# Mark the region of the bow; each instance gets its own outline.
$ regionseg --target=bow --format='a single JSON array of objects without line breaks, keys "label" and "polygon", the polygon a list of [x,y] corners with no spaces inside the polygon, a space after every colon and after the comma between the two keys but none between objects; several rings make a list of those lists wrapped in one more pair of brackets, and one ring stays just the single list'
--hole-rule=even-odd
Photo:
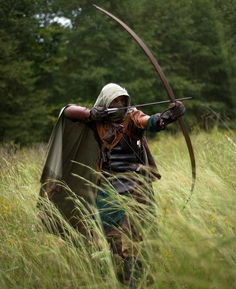
[{"label": "bow", "polygon": [[[142,49],[155,69],[161,80],[165,88],[171,102],[175,102],[176,100],[174,93],[171,87],[160,66],[158,62],[150,50],[139,36],[129,27],[125,23],[115,16],[109,12],[102,8],[96,5],[94,5],[94,7],[113,19],[116,22],[127,31]],[[192,170],[192,178],[191,193],[192,195],[192,193],[194,189],[196,177],[196,165],[194,153],[192,143],[186,127],[183,121],[182,117],[181,116],[178,120],[179,126],[180,126],[184,136],[188,149],[190,157]],[[191,195],[190,195],[185,204],[185,206],[190,199],[191,197]]]}]

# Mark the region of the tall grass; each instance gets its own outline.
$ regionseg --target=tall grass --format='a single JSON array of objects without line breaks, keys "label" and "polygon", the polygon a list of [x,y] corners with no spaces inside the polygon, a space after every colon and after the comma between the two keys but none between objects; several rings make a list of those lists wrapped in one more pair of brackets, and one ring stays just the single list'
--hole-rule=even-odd
[{"label": "tall grass", "polygon": [[[169,288],[223,289],[236,287],[236,243],[235,236],[236,214],[236,185],[235,181],[236,171],[236,134],[228,131],[223,132],[215,131],[211,133],[200,133],[192,136],[197,162],[197,180],[195,190],[186,206],[186,202],[189,198],[191,183],[191,171],[186,147],[182,136],[176,136],[162,135],[160,139],[152,141],[151,148],[158,163],[162,179],[154,183],[154,198],[151,211],[146,205],[140,205],[131,200],[118,199],[126,208],[131,219],[144,239],[139,243],[127,238],[138,252],[144,266],[143,273],[137,284],[138,288]],[[39,190],[39,179],[46,148],[42,146],[31,148],[17,149],[13,146],[1,146],[0,151],[1,155],[0,212],[0,289],[31,288],[63,288],[67,289],[82,288],[124,288],[122,284],[117,281],[116,274],[119,270],[117,261],[115,266],[106,240],[98,223],[86,213],[84,217],[85,222],[95,234],[91,235],[86,238],[70,229],[70,235],[74,238],[65,240],[55,235],[50,234],[41,226],[37,216],[36,204]],[[129,207],[136,207],[132,211]]]}]

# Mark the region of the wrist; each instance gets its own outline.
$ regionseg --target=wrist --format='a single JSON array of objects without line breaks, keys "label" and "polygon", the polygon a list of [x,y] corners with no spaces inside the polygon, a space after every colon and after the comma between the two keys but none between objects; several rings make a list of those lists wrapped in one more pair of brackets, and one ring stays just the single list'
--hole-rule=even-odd
[{"label": "wrist", "polygon": [[147,130],[150,131],[156,132],[162,130],[166,129],[165,128],[165,124],[162,119],[160,113],[156,113],[158,114],[151,115],[149,119],[148,120],[147,126]]}]

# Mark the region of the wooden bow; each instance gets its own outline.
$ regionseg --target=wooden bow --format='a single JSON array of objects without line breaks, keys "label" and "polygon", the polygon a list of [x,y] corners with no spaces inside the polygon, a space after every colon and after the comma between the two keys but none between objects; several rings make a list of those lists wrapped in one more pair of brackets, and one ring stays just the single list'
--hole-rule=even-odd
[{"label": "wooden bow", "polygon": [[[94,5],[96,8],[111,18],[127,31],[142,49],[155,69],[161,80],[166,90],[168,95],[171,102],[175,102],[176,100],[174,93],[171,87],[160,66],[158,62],[150,50],[139,36],[126,24],[118,18],[109,12],[102,8],[96,5]],[[196,165],[194,153],[192,143],[186,127],[183,121],[182,117],[181,116],[178,120],[179,125],[183,133],[188,149],[190,157],[192,170],[192,178],[191,193],[193,192],[195,184],[196,176]],[[189,202],[190,198],[186,201]]]}]

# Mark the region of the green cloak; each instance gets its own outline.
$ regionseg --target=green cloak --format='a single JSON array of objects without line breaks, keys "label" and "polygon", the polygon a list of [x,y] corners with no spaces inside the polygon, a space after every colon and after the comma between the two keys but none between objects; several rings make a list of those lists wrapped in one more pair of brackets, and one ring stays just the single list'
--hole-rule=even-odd
[{"label": "green cloak", "polygon": [[38,206],[42,208],[42,198],[47,197],[52,202],[53,202],[63,216],[70,222],[73,227],[77,227],[80,215],[78,210],[75,210],[75,204],[73,198],[77,197],[81,199],[85,205],[95,203],[96,189],[87,183],[90,182],[96,184],[96,179],[97,177],[95,172],[98,162],[100,149],[95,137],[94,131],[90,124],[77,121],[73,121],[63,116],[63,112],[65,108],[63,108],[60,113],[59,117],[51,135],[48,146],[46,158],[41,178],[41,185],[40,196]]}]

